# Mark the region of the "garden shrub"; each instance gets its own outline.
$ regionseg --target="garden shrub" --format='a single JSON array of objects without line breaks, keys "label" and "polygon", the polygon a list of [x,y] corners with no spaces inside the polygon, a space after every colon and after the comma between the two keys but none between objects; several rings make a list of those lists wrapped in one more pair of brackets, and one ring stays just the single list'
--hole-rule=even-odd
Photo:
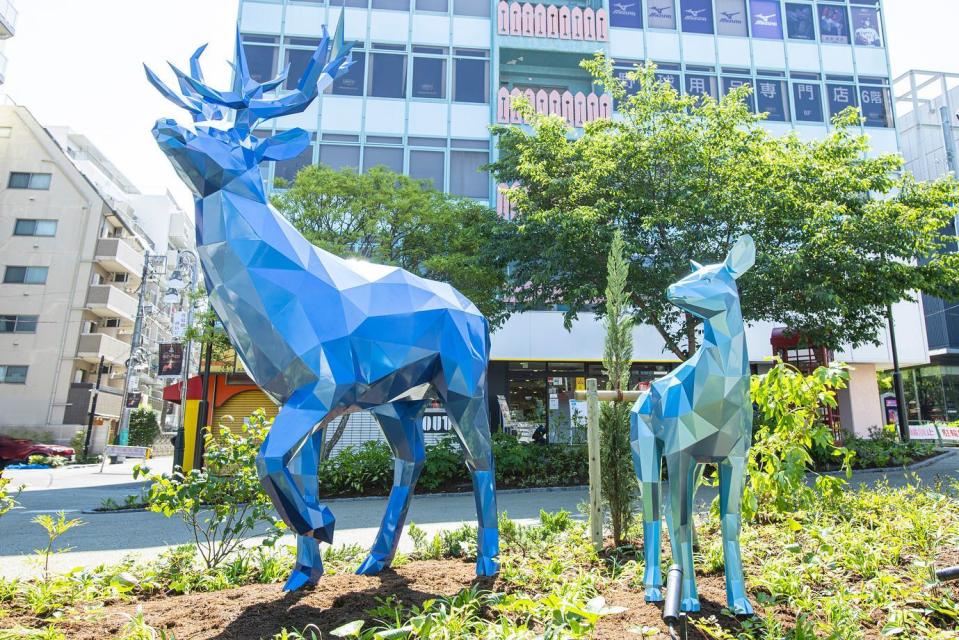
[{"label": "garden shrub", "polygon": [[153,410],[141,407],[133,410],[130,415],[129,422],[129,427],[128,442],[130,446],[137,446],[148,447],[153,445],[160,433],[160,430],[157,419],[156,414]]},{"label": "garden shrub", "polygon": [[933,455],[936,449],[935,444],[928,442],[911,441],[901,442],[896,425],[889,425],[881,429],[870,429],[869,438],[848,437],[844,446],[855,453],[852,462],[854,468],[869,468],[900,467]]},{"label": "garden shrub", "polygon": [[393,454],[386,442],[368,441],[357,447],[346,447],[320,464],[319,477],[321,490],[327,495],[356,494],[382,495],[389,491],[392,484],[394,468]]},{"label": "garden shrub", "polygon": [[12,494],[7,491],[10,484],[11,480],[3,476],[0,470],[0,516],[4,515],[18,505],[16,498],[18,497],[22,487]]}]

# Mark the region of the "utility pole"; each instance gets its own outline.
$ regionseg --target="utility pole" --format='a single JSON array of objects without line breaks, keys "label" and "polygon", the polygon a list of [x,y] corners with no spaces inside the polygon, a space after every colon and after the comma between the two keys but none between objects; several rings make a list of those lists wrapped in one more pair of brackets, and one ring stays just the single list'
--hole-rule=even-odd
[{"label": "utility pole", "polygon": [[890,339],[890,344],[893,361],[893,382],[897,405],[897,411],[898,425],[900,437],[903,442],[908,442],[910,438],[908,424],[907,408],[905,400],[902,378],[899,362],[895,329],[892,308],[890,303],[887,307],[887,317]]},{"label": "utility pole", "polygon": [[83,453],[83,457],[88,457],[90,449],[95,416],[104,365],[105,358],[102,354],[99,361],[97,373],[96,383],[92,393],[92,399],[89,412],[88,423],[85,438]]},{"label": "utility pole", "polygon": [[150,255],[148,251],[144,257],[144,262],[139,290],[138,303],[136,316],[130,350],[130,355],[126,363],[126,367],[121,408],[121,419],[116,444],[124,446],[128,444],[129,432],[130,411],[127,406],[131,375],[137,363],[138,351],[140,345],[143,322],[143,309],[150,264]]},{"label": "utility pole", "polygon": [[[192,251],[186,250],[178,253],[176,268],[168,279],[167,283],[169,290],[164,297],[164,302],[175,303],[178,298],[181,304],[187,301],[187,320],[186,325],[188,329],[193,327],[193,315],[195,303],[190,294],[198,283],[198,257]],[[183,375],[181,385],[181,399],[179,415],[179,421],[174,452],[174,468],[183,466],[185,449],[185,422],[189,373],[192,355],[192,340],[186,339],[184,354]],[[189,289],[183,271],[188,267],[189,283]]]},{"label": "utility pole", "polygon": [[212,341],[212,335],[215,323],[211,322],[208,326],[210,332],[209,339],[205,347],[203,371],[202,376],[202,388],[198,414],[193,466],[194,469],[202,469],[203,465],[204,445],[204,433],[208,422],[209,392],[209,384],[213,346]]}]

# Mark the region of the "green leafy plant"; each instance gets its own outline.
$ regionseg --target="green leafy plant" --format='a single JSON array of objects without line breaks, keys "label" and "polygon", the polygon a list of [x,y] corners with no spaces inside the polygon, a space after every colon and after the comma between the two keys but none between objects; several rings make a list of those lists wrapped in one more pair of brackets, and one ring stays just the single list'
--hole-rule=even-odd
[{"label": "green leafy plant", "polygon": [[10,493],[9,488],[11,481],[10,479],[2,475],[2,470],[0,470],[0,516],[4,515],[19,505],[17,498],[22,491],[22,487],[18,488],[15,493]]},{"label": "green leafy plant", "polygon": [[[172,475],[150,475],[151,484],[147,498],[150,510],[168,516],[178,516],[192,528],[199,555],[207,568],[216,568],[247,538],[264,522],[274,522],[272,504],[263,490],[254,464],[255,456],[269,429],[271,422],[262,410],[257,410],[243,425],[238,434],[223,426],[217,438],[208,432],[205,437],[206,467],[202,470],[193,469],[185,475],[178,471]],[[266,541],[272,544],[272,537]]]},{"label": "green leafy plant", "polygon": [[[71,519],[67,520],[63,511],[59,511],[56,515],[56,518],[48,514],[42,514],[37,516],[32,519],[33,522],[41,526],[46,532],[48,540],[45,548],[36,552],[43,557],[43,576],[45,582],[49,579],[49,562],[52,555],[55,551],[55,544],[59,538],[71,529],[83,525],[83,521],[79,519]],[[56,550],[61,552],[68,550],[68,548]]]},{"label": "green leafy plant", "polygon": [[67,458],[60,456],[49,456],[36,454],[29,456],[27,462],[30,464],[43,465],[55,468],[64,466],[67,462]]},{"label": "green leafy plant", "polygon": [[874,428],[870,430],[868,439],[854,436],[847,437],[845,447],[856,454],[852,459],[854,468],[876,468],[904,466],[933,455],[936,450],[935,443],[916,441],[901,442],[896,425],[888,425],[880,429]]},{"label": "green leafy plant", "polygon": [[157,421],[156,413],[151,409],[140,407],[131,412],[129,420],[129,437],[128,441],[131,446],[140,446],[147,447],[152,446],[160,434],[160,428]]}]

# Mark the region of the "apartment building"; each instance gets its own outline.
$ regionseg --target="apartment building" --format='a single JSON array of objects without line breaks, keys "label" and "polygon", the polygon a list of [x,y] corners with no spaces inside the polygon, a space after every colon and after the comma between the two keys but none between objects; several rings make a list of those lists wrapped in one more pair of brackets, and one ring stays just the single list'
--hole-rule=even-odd
[{"label": "apartment building", "polygon": [[63,127],[45,129],[24,106],[0,106],[0,356],[0,431],[34,432],[37,437],[67,441],[89,422],[92,392],[102,362],[101,386],[94,418],[94,443],[99,448],[118,426],[140,288],[145,288],[146,318],[131,391],[140,392],[158,410],[162,405],[161,383],[154,378],[156,341],[170,339],[168,311],[160,302],[162,259],[151,258],[147,282],[141,282],[148,256],[165,257],[171,248],[191,246],[193,229],[168,194],[152,196],[142,194],[87,138]]},{"label": "apartment building", "polygon": [[15,32],[18,15],[17,9],[11,0],[0,0],[0,86],[5,82],[7,63],[7,58],[5,52],[5,42],[14,36]]},{"label": "apartment building", "polygon": [[[561,114],[573,128],[593,119],[616,115],[609,96],[598,93],[578,63],[599,50],[612,58],[621,75],[641,62],[656,62],[660,79],[687,93],[717,97],[747,82],[754,87],[753,109],[769,114],[765,126],[778,135],[793,131],[806,140],[828,135],[831,116],[851,105],[862,107],[866,131],[876,152],[898,152],[882,3],[877,0],[664,0],[515,2],[486,0],[241,0],[238,19],[244,50],[253,75],[263,81],[290,64],[288,88],[296,81],[320,35],[320,24],[335,25],[344,12],[346,38],[356,42],[353,67],[304,113],[277,119],[270,132],[300,127],[312,132],[314,144],[299,157],[267,169],[265,178],[291,180],[300,167],[314,162],[363,171],[380,164],[417,178],[427,178],[444,191],[488,202],[509,218],[509,205],[482,166],[495,157],[496,148],[487,128],[494,123],[521,123],[510,102],[513,96],[526,95],[539,112]],[[586,313],[567,332],[559,311],[540,311],[515,315],[492,336],[491,397],[502,396],[513,415],[553,425],[552,411],[568,414],[568,397],[601,369],[603,326]],[[875,373],[893,362],[885,335],[881,346],[845,350],[834,355],[856,366],[851,391],[842,394],[842,424],[861,433],[883,422]],[[651,327],[636,327],[634,381],[648,382],[677,364]],[[905,336],[923,336],[922,306],[904,303],[895,309],[896,327]],[[771,353],[771,324],[750,327],[750,354],[759,367]],[[900,340],[900,360],[910,364],[928,363],[924,340]]]}]

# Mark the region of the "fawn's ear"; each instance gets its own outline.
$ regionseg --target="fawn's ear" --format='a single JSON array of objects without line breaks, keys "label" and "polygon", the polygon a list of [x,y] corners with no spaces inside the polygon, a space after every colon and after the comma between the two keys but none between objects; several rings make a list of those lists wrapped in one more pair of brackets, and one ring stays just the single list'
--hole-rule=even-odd
[{"label": "fawn's ear", "polygon": [[753,239],[748,235],[743,235],[737,241],[731,249],[725,261],[725,267],[732,276],[737,279],[755,264],[755,245]]}]

